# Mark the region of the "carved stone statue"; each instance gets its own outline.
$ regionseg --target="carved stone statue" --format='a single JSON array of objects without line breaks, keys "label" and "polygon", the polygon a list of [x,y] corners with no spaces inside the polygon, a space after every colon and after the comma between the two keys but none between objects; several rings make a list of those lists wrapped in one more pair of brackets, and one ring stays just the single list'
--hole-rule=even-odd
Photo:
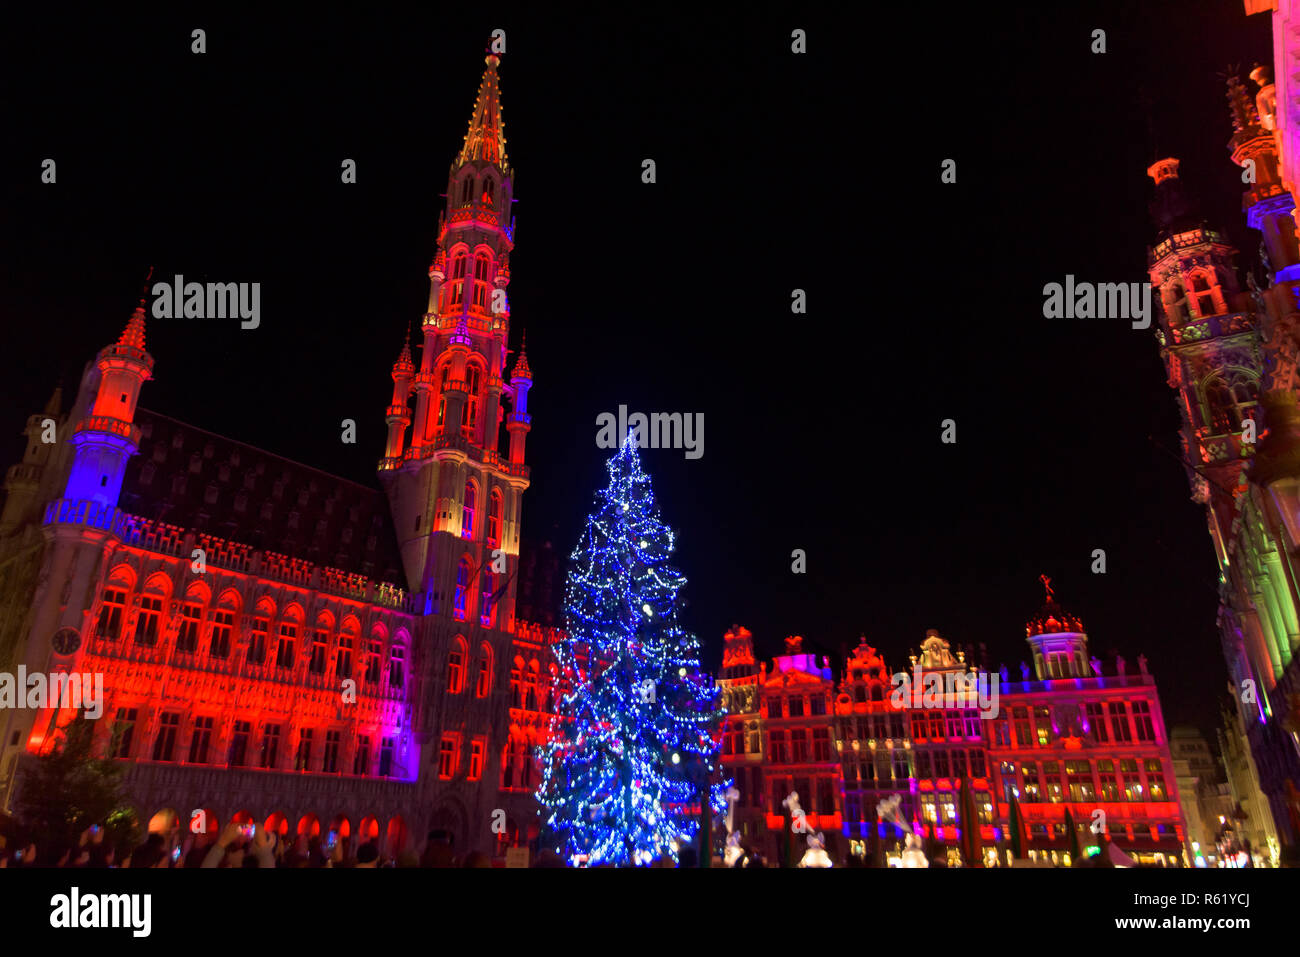
[{"label": "carved stone statue", "polygon": [[1096,676],[1101,678],[1102,674],[1102,660],[1098,657],[1094,656],[1090,659],[1090,663]]},{"label": "carved stone statue", "polygon": [[1147,675],[1148,671],[1147,666],[1148,660],[1145,655],[1138,654],[1137,660],[1140,672],[1143,675]]},{"label": "carved stone statue", "polygon": [[1020,669],[1023,681],[1027,682],[1029,679],[1029,674],[1030,670],[1029,665],[1023,661],[1020,664]]}]

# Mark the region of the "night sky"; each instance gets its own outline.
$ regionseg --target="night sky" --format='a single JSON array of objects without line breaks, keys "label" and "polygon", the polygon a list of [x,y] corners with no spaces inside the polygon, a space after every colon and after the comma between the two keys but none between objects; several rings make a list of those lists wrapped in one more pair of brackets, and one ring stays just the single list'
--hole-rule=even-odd
[{"label": "night sky", "polygon": [[[992,665],[1025,659],[1024,622],[1042,603],[1039,573],[1051,575],[1061,604],[1082,617],[1097,655],[1147,653],[1169,720],[1214,728],[1211,702],[1227,681],[1215,627],[1215,568],[1204,516],[1176,459],[1178,415],[1152,335],[1121,320],[1044,320],[1041,287],[1068,274],[1093,282],[1145,282],[1151,159],[1174,154],[1205,214],[1256,264],[1259,238],[1240,214],[1241,177],[1224,146],[1232,133],[1219,72],[1272,57],[1268,17],[1244,17],[1241,2],[1126,3],[1002,11],[911,4],[876,22],[818,5],[737,7],[725,16],[654,3],[629,13],[412,10],[402,16],[174,14],[151,20],[32,11],[0,39],[5,150],[0,153],[0,313],[7,361],[0,413],[5,463],[20,459],[22,425],[59,382],[71,393],[87,359],[122,331],[151,264],[163,278],[262,283],[262,328],[244,331],[237,321],[150,320],[147,345],[157,364],[142,405],[369,485],[383,448],[391,363],[425,306],[442,192],[470,114],[492,28],[508,31],[500,75],[518,224],[510,290],[514,348],[525,328],[534,383],[524,535],[570,552],[605,471],[594,422],[605,411],[704,413],[704,455],[643,451],[689,583],[686,619],[716,669],[725,627],[743,622],[769,657],[789,633],[836,659],[863,634],[899,669],[932,626],[957,645],[986,643]],[[793,288],[808,290],[809,315],[790,315]],[[808,30],[809,53],[790,53],[792,28]],[[358,421],[358,444],[340,443],[341,419]],[[340,184],[342,159],[358,161],[358,184]],[[39,183],[43,158],[57,160],[57,185]],[[207,29],[207,54],[190,53],[192,28]],[[1107,54],[1088,52],[1093,28],[1107,30]],[[939,183],[943,159],[958,160],[957,184]],[[943,418],[957,420],[957,445],[940,444]],[[792,549],[807,550],[808,574],[791,574]],[[1092,549],[1106,549],[1108,574],[1090,573]],[[658,183],[640,182],[645,157],[657,161]]]}]

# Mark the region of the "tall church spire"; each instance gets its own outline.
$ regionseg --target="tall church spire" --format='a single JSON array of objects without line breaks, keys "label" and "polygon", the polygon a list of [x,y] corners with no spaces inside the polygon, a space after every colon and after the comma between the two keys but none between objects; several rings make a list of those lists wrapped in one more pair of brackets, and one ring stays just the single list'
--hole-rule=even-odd
[{"label": "tall church spire", "polygon": [[484,72],[464,143],[456,165],[460,166],[472,161],[481,160],[494,163],[504,171],[508,169],[497,71],[500,60],[494,53],[486,57],[487,68]]}]

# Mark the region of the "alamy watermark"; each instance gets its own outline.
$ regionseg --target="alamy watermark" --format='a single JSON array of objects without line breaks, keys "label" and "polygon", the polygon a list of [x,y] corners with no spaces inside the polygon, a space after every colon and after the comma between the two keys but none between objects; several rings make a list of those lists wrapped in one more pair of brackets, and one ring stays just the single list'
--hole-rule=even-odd
[{"label": "alamy watermark", "polygon": [[916,665],[912,677],[905,672],[896,672],[891,679],[892,689],[890,701],[897,708],[926,709],[954,709],[978,707],[982,719],[996,718],[999,713],[999,677],[985,672],[969,673],[950,671],[942,673],[924,671],[921,665]]},{"label": "alamy watermark", "polygon": [[162,319],[183,318],[215,319],[241,318],[241,329],[256,329],[260,324],[260,283],[214,283],[184,282],[182,275],[176,274],[173,283],[159,282],[153,284],[151,291],[155,298],[152,309],[152,316]]},{"label": "alamy watermark", "polygon": [[86,717],[96,720],[102,716],[104,700],[104,673],[82,673],[58,672],[48,675],[39,672],[29,675],[25,665],[19,665],[17,675],[0,672],[0,709],[11,708],[43,709],[48,707],[85,709]]},{"label": "alamy watermark", "polygon": [[639,412],[628,414],[626,405],[619,405],[617,416],[608,412],[597,415],[597,447],[601,449],[617,449],[632,429],[638,448],[669,449],[686,449],[686,459],[700,459],[704,453],[703,431],[703,413],[652,413],[648,416]]},{"label": "alamy watermark", "polygon": [[1045,318],[1114,318],[1131,319],[1133,329],[1148,329],[1151,323],[1151,283],[1107,283],[1075,282],[1073,274],[1067,274],[1065,283],[1049,283],[1043,286],[1044,301],[1043,314]]}]

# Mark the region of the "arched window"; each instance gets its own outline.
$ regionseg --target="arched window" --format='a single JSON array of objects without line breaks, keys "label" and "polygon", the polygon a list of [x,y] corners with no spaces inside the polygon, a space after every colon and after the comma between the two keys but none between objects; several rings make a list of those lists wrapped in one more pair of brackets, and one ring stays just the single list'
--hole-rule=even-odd
[{"label": "arched window", "polygon": [[463,183],[462,192],[462,204],[468,204],[472,202],[473,190],[473,175],[467,175]]},{"label": "arched window", "polygon": [[1217,311],[1211,286],[1203,274],[1198,274],[1192,277],[1192,291],[1198,314],[1202,316],[1214,315]]},{"label": "arched window", "polygon": [[475,690],[476,697],[481,698],[487,697],[491,690],[492,680],[492,667],[493,655],[491,647],[485,643],[481,646],[478,671]]},{"label": "arched window", "polygon": [[448,656],[447,673],[447,692],[458,695],[463,690],[465,677],[465,666],[466,648],[463,640],[458,635]]},{"label": "arched window", "polygon": [[470,577],[470,564],[468,558],[462,558],[457,569],[453,606],[454,616],[457,620],[466,620]]},{"label": "arched window", "polygon": [[475,257],[474,275],[473,306],[478,309],[486,311],[490,297],[489,275],[490,269],[490,261],[486,254],[478,253]]},{"label": "arched window", "polygon": [[462,538],[469,539],[474,538],[477,497],[476,487],[472,481],[467,480],[464,490],[462,516]]},{"label": "arched window", "polygon": [[482,196],[482,203],[485,205],[493,205],[495,201],[494,186],[494,180],[489,176],[484,179],[484,188]]},{"label": "arched window", "polygon": [[455,254],[450,275],[448,299],[446,304],[449,308],[461,305],[464,300],[464,286],[467,264],[467,254],[462,251]]},{"label": "arched window", "polygon": [[467,431],[473,429],[477,421],[477,413],[479,405],[479,394],[481,382],[481,374],[478,365],[471,364],[466,367],[466,385],[467,397],[462,413],[462,428]]},{"label": "arched window", "polygon": [[493,601],[495,577],[489,569],[484,569],[481,574],[482,582],[480,608],[480,621],[485,626],[491,626],[493,617],[494,605]]},{"label": "arched window", "polygon": [[1217,377],[1210,380],[1204,388],[1207,423],[1215,434],[1224,434],[1240,430],[1240,422],[1237,418],[1236,409],[1232,394],[1222,379]]},{"label": "arched window", "polygon": [[522,678],[521,672],[523,663],[521,658],[516,658],[514,667],[511,672],[511,707],[518,709],[523,708],[523,701]]},{"label": "arched window", "polygon": [[487,531],[486,536],[488,546],[492,548],[500,548],[501,540],[501,531],[503,507],[503,500],[499,490],[493,489],[490,495],[487,522]]}]

